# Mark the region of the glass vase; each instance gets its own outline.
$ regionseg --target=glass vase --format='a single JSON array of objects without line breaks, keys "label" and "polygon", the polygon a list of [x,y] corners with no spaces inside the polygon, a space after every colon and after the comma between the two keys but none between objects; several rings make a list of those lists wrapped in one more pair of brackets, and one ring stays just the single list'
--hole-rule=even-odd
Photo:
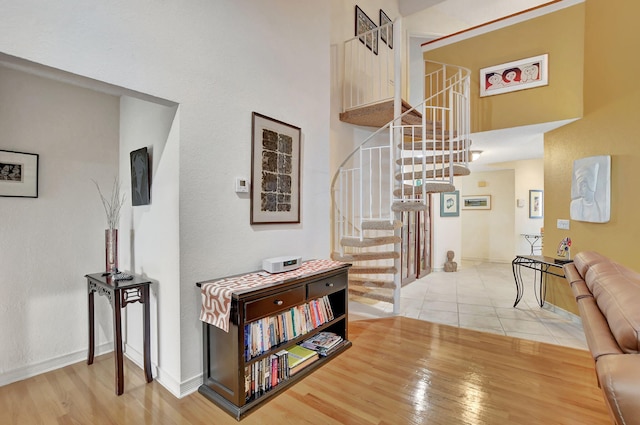
[{"label": "glass vase", "polygon": [[106,272],[111,273],[117,273],[118,269],[118,229],[105,229],[105,262]]}]

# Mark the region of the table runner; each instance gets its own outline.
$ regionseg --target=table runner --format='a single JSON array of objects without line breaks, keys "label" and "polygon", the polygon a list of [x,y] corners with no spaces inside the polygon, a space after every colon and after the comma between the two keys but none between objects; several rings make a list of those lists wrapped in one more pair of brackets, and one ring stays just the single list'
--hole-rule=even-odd
[{"label": "table runner", "polygon": [[312,260],[304,262],[298,269],[287,272],[272,274],[263,271],[251,273],[246,275],[225,278],[215,281],[201,284],[202,302],[200,320],[228,332],[229,328],[230,308],[232,294],[235,291],[259,287],[285,281],[312,273],[333,269],[344,265],[346,263],[330,260]]}]

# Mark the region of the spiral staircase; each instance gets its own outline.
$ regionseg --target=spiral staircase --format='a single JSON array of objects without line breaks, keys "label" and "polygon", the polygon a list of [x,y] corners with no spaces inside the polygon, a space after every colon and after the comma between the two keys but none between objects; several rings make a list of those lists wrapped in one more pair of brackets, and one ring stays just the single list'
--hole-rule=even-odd
[{"label": "spiral staircase", "polygon": [[[431,194],[454,191],[453,177],[469,175],[468,163],[470,159],[469,120],[469,70],[460,67],[425,61],[425,100],[413,108],[400,98],[398,44],[394,48],[397,53],[381,44],[378,54],[373,55],[370,48],[378,31],[385,31],[383,26],[345,42],[345,70],[342,121],[361,126],[380,127],[363,140],[338,168],[331,183],[332,203],[332,259],[353,263],[349,275],[349,291],[352,295],[392,303],[394,314],[399,313],[402,283],[400,267],[403,247],[401,233],[403,213],[429,210]],[[398,33],[394,40],[401,39]]]}]

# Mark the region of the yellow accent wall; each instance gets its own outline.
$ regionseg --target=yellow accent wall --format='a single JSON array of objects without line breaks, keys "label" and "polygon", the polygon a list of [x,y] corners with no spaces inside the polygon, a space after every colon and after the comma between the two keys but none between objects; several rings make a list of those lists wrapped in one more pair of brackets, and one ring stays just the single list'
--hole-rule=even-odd
[{"label": "yellow accent wall", "polygon": [[[424,59],[466,67],[471,70],[471,132],[479,132],[582,117],[583,95],[584,13],[586,6],[582,3],[558,11],[429,51],[424,54]],[[479,98],[479,69],[540,55],[545,53],[549,54],[549,86],[484,97]]]},{"label": "yellow accent wall", "polygon": [[[640,272],[640,138],[639,134],[640,114],[640,85],[637,78],[640,73],[638,18],[640,14],[640,2],[632,0],[589,0],[585,2],[584,118],[545,135],[545,255],[554,255],[556,246],[562,237],[569,236],[572,240],[572,254],[585,250],[596,250],[635,270]],[[571,221],[569,231],[556,229],[556,219],[561,218],[569,219],[572,168],[574,160],[594,155],[611,155],[611,218],[608,223],[600,224]]]}]

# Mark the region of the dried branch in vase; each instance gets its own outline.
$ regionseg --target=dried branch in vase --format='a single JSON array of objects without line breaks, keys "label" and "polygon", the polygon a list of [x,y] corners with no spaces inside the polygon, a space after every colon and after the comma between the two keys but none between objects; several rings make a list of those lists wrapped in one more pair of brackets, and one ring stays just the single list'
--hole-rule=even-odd
[{"label": "dried branch in vase", "polygon": [[116,229],[118,226],[120,210],[125,201],[125,195],[120,196],[120,185],[119,180],[115,177],[110,198],[108,199],[104,196],[97,182],[92,179],[100,195],[106,215],[108,228],[111,230]]}]

